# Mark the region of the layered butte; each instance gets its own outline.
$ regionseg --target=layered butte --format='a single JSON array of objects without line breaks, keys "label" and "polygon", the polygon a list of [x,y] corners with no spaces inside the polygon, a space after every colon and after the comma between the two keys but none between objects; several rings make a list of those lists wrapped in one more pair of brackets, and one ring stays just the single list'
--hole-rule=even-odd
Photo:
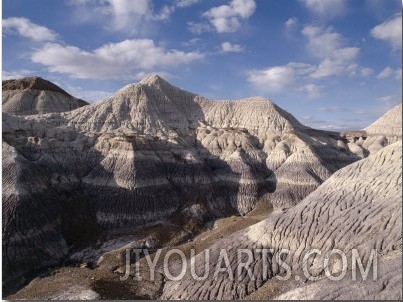
[{"label": "layered butte", "polygon": [[[239,299],[247,296],[265,298],[269,296],[252,296],[265,286],[275,291],[276,285],[274,279],[279,276],[284,278],[285,269],[275,257],[285,250],[282,259],[290,268],[292,276],[278,295],[270,298],[286,299],[401,299],[402,265],[402,202],[402,142],[398,141],[375,154],[348,166],[336,172],[317,189],[294,207],[284,212],[279,211],[264,221],[233,234],[210,247],[208,263],[204,252],[199,253],[191,261],[196,264],[197,276],[205,276],[207,270],[207,277],[196,281],[188,268],[186,276],[178,281],[169,281],[164,285],[163,299],[226,300]],[[352,270],[359,270],[352,266],[351,258],[354,248],[361,257],[360,261],[369,267],[369,259],[376,259],[375,266],[367,280],[359,278],[354,280]],[[343,273],[347,277],[337,281],[327,278],[324,264],[326,253],[335,249],[345,254],[346,266],[341,265],[341,258],[331,260],[327,268],[331,275],[336,277]],[[250,271],[239,271],[239,249],[249,250],[251,254],[249,265]],[[307,273],[302,274],[305,257],[310,276],[318,279],[307,284]],[[225,269],[216,275],[218,263],[226,263]],[[306,258],[306,252],[316,249],[315,255]],[[226,262],[221,257],[224,251],[228,258]],[[373,279],[373,270],[377,270],[376,277]],[[270,250],[270,253],[262,253],[261,250]],[[361,274],[355,271],[356,276]]]},{"label": "layered butte", "polygon": [[39,77],[32,77],[16,80],[5,80],[2,84],[2,111],[13,114],[22,115],[41,114],[53,112],[62,112],[72,110],[89,104],[88,103],[80,99],[75,98],[56,85]]},{"label": "layered butte", "polygon": [[[3,113],[3,255],[3,273],[7,285],[18,281],[22,275],[59,262],[71,251],[84,246],[104,231],[138,226],[160,221],[169,221],[173,215],[192,215],[192,207],[200,209],[196,217],[203,222],[235,213],[243,215],[253,210],[259,202],[271,204],[275,208],[291,208],[316,189],[337,170],[380,150],[378,139],[382,140],[382,147],[392,142],[388,133],[381,133],[371,130],[371,141],[349,135],[312,129],[301,124],[291,115],[268,100],[258,97],[234,101],[213,101],[173,86],[158,76],[152,76],[121,89],[112,97],[94,105],[89,105],[70,111],[33,115]],[[27,87],[23,79],[16,87]],[[401,139],[401,133],[394,133],[395,140]],[[3,93],[3,105],[8,97]],[[2,111],[11,112],[4,105]],[[400,122],[397,114],[395,123]]]}]

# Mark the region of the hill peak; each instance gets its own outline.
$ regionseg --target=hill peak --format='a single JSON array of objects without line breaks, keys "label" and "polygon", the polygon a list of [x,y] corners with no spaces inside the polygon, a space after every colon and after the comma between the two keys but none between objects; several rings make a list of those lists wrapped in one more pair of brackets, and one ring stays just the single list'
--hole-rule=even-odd
[{"label": "hill peak", "polygon": [[364,129],[367,133],[372,134],[383,134],[388,136],[392,135],[393,136],[402,136],[402,102],[400,104],[394,107],[381,116],[381,117]]},{"label": "hill peak", "polygon": [[158,85],[162,85],[160,84],[166,85],[166,84],[170,85],[168,82],[158,75],[156,74],[154,74],[146,77],[139,82],[141,84],[151,86]]},{"label": "hill peak", "polygon": [[49,81],[37,76],[32,77],[27,77],[19,79],[4,80],[2,83],[2,90],[26,90],[30,89],[39,90],[44,90],[57,92],[65,94],[71,96],[67,92],[58,86]]},{"label": "hill peak", "polygon": [[18,115],[22,115],[43,114],[53,112],[62,112],[69,111],[89,104],[81,99],[77,99],[55,84],[40,77],[37,76],[33,77],[27,77],[19,79],[2,80],[2,111]]},{"label": "hill peak", "polygon": [[194,93],[187,91],[181,89],[171,84],[165,80],[160,76],[156,74],[145,77],[137,83],[129,84],[118,90],[117,95],[126,94],[138,93],[139,89],[144,88],[147,90],[154,91],[154,92],[158,91],[166,95],[171,96],[175,95],[177,98],[179,94],[185,97],[190,97],[192,98],[196,96]]}]

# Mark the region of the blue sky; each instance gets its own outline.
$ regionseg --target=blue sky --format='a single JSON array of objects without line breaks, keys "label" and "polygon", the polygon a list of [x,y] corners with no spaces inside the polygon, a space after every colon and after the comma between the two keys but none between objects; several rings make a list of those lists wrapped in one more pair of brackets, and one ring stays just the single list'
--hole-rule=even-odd
[{"label": "blue sky", "polygon": [[3,79],[37,75],[56,83],[73,95],[94,102],[107,97],[128,83],[137,82],[147,75],[157,73],[174,85],[212,99],[236,99],[258,95],[270,99],[295,116],[303,123],[312,127],[336,130],[360,128],[367,126],[388,109],[402,101],[402,4],[400,0],[160,0],[42,0],[38,1],[18,0],[2,0],[2,69]]}]

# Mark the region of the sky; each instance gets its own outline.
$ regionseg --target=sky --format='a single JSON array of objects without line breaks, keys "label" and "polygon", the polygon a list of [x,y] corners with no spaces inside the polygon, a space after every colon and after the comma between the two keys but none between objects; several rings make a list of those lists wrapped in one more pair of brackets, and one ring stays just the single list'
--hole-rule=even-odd
[{"label": "sky", "polygon": [[2,0],[2,80],[27,76],[39,76],[55,83],[71,94],[93,103],[108,97],[127,84],[137,82],[148,75],[158,74],[175,86],[211,99],[237,99],[254,96],[261,96],[271,100],[292,114],[302,123],[312,127],[331,130],[360,129],[367,126],[389,109],[402,102],[402,0],[161,0]]}]

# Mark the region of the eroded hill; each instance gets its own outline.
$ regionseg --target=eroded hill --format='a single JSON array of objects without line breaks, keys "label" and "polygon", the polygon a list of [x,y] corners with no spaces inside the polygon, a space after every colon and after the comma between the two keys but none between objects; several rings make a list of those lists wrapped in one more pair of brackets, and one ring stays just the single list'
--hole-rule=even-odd
[{"label": "eroded hill", "polygon": [[192,219],[202,224],[215,219],[235,214],[245,215],[253,210],[257,204],[270,204],[276,208],[291,208],[316,189],[337,170],[373,153],[399,138],[398,134],[374,134],[369,141],[366,136],[357,138],[335,132],[315,130],[300,124],[294,117],[266,99],[256,98],[234,101],[213,101],[175,87],[157,76],[151,76],[138,83],[126,86],[109,99],[67,112],[25,116],[3,113],[3,221],[3,272],[5,288],[20,282],[20,277],[59,263],[69,254],[94,242],[105,232],[161,222],[168,223]]}]

